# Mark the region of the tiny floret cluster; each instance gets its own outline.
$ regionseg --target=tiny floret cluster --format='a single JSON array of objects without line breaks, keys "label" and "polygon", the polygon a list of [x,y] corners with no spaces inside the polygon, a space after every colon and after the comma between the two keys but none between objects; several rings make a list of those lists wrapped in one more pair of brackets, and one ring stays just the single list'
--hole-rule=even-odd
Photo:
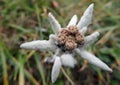
[{"label": "tiny floret cluster", "polygon": [[52,57],[46,57],[44,61],[46,62],[53,63],[53,65],[51,75],[51,79],[53,83],[57,80],[60,70],[61,66],[65,66],[69,67],[74,68],[74,67],[77,63],[76,59],[74,57],[75,54],[77,54],[81,56],[81,57],[85,59],[89,62],[102,69],[107,71],[112,72],[112,69],[110,68],[103,62],[94,55],[86,50],[87,46],[88,47],[96,41],[99,35],[99,32],[93,32],[92,34],[85,36],[85,34],[87,31],[88,27],[91,23],[93,15],[93,10],[94,6],[93,2],[86,10],[83,14],[80,20],[78,21],[77,15],[74,15],[69,22],[67,26],[63,27],[61,27],[61,26],[54,16],[50,13],[48,14],[50,23],[54,34],[50,34],[49,39],[50,40],[37,40],[29,42],[24,43],[20,45],[21,48],[34,50],[49,51],[53,51],[55,54],[54,53]]},{"label": "tiny floret cluster", "polygon": [[58,33],[57,40],[57,46],[58,46],[62,49],[60,50],[65,52],[66,51],[71,51],[78,47],[84,43],[84,35],[78,30],[77,26],[70,26],[67,28],[62,28],[60,32]]}]

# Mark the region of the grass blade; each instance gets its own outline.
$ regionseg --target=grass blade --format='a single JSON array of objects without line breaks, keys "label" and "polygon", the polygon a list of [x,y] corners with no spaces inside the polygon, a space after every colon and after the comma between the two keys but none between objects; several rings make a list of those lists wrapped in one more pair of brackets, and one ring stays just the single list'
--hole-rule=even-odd
[{"label": "grass blade", "polygon": [[4,85],[9,85],[8,75],[7,70],[6,57],[3,52],[3,49],[0,49],[1,53],[2,64],[3,68],[2,66],[3,70],[3,79]]},{"label": "grass blade", "polygon": [[45,79],[44,75],[45,77],[43,70],[43,68],[37,56],[35,56],[35,60],[39,71],[41,78],[42,76],[43,85],[46,85]]}]

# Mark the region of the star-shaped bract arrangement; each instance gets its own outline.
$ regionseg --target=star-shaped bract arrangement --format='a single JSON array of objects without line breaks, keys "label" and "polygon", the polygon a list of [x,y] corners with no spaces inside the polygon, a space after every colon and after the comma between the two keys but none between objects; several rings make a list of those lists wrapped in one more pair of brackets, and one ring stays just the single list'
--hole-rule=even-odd
[{"label": "star-shaped bract arrangement", "polygon": [[86,10],[78,23],[77,22],[77,15],[74,15],[71,19],[67,26],[63,28],[61,26],[59,23],[51,13],[48,14],[50,23],[55,34],[51,34],[49,37],[49,40],[36,40],[31,42],[27,42],[20,45],[21,48],[35,50],[48,51],[52,51],[56,53],[51,57],[52,58],[48,57],[45,60],[45,62],[50,62],[54,63],[53,66],[51,75],[51,79],[53,83],[55,82],[58,77],[60,70],[61,66],[67,66],[72,68],[76,65],[77,61],[74,58],[75,53],[76,53],[89,62],[104,70],[111,72],[112,72],[112,69],[110,68],[103,62],[94,55],[87,51],[85,49],[96,41],[99,35],[99,32],[95,32],[90,35],[86,36],[84,36],[87,30],[88,25],[92,23],[91,22],[93,14],[93,10],[94,4],[91,4]]}]

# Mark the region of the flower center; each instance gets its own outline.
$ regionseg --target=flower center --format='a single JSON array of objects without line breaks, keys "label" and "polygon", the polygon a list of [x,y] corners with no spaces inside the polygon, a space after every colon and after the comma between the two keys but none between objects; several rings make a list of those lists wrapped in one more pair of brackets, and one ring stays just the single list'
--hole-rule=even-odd
[{"label": "flower center", "polygon": [[62,28],[62,29],[58,34],[57,40],[59,48],[61,48],[62,51],[71,51],[76,48],[80,45],[82,45],[84,40],[84,35],[83,37],[82,32],[81,34],[76,26],[71,26],[67,28]]}]

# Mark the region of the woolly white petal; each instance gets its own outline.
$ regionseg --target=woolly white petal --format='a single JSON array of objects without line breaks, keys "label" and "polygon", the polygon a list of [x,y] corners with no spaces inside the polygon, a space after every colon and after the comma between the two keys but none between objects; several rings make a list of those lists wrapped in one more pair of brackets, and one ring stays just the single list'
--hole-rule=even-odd
[{"label": "woolly white petal", "polygon": [[96,56],[84,50],[81,50],[77,49],[76,51],[80,56],[81,54],[81,57],[87,60],[91,63],[97,66],[102,69],[107,71],[112,72],[112,69],[107,66],[106,64],[96,57],[94,57]]},{"label": "woolly white petal", "polygon": [[72,67],[73,68],[77,62],[72,56],[71,54],[64,54],[60,57],[62,65]]},{"label": "woolly white petal", "polygon": [[80,32],[84,35],[87,31],[87,27],[82,27],[84,28],[80,29]]},{"label": "woolly white petal", "polygon": [[99,32],[93,32],[95,33],[90,34],[92,35],[86,36],[84,42],[85,40],[84,47],[87,47],[95,42],[100,34]]},{"label": "woolly white petal", "polygon": [[52,82],[53,84],[55,82],[58,77],[60,70],[61,66],[61,62],[59,57],[56,57],[55,60],[52,70],[51,76]]},{"label": "woolly white petal", "polygon": [[59,23],[52,14],[53,13],[50,13],[48,14],[50,23],[55,34],[57,34],[61,28],[61,27]]},{"label": "woolly white petal", "polygon": [[76,25],[77,21],[77,15],[74,15],[71,19],[67,26],[67,27]]},{"label": "woolly white petal", "polygon": [[82,29],[84,27],[88,27],[89,24],[91,24],[91,22],[93,14],[93,10],[94,4],[92,3],[86,10],[78,23],[77,27],[80,29]]},{"label": "woolly white petal", "polygon": [[57,37],[56,35],[52,34],[50,34],[49,38],[49,42],[54,45],[55,45]]},{"label": "woolly white petal", "polygon": [[50,51],[48,50],[54,51],[56,48],[57,47],[49,42],[50,41],[44,40],[37,40],[35,41],[27,42],[20,45],[21,48],[34,50],[38,50],[45,51],[43,50]]}]

